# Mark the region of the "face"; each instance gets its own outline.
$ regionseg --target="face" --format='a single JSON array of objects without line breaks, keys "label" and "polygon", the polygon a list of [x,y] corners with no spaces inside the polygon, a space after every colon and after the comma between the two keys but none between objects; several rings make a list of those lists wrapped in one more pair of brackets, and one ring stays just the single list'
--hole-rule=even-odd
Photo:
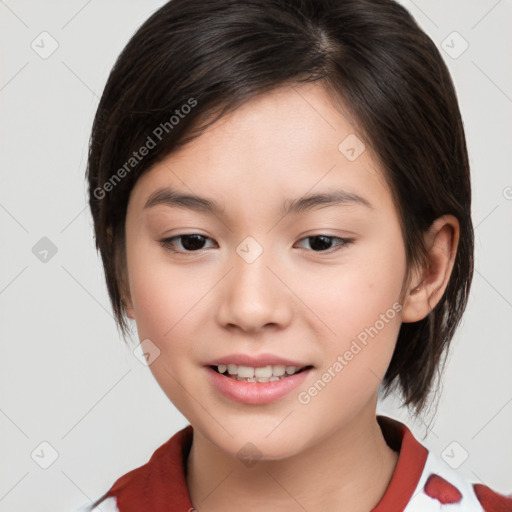
[{"label": "face", "polygon": [[[204,134],[157,165],[139,179],[131,194],[126,219],[126,244],[129,293],[129,316],[135,319],[140,340],[150,347],[150,369],[164,392],[194,427],[219,448],[233,455],[250,440],[268,460],[296,455],[375,409],[377,391],[391,359],[401,322],[399,299],[406,272],[405,249],[397,212],[377,161],[356,139],[355,130],[318,83],[282,88],[252,100],[208,129]],[[274,380],[266,382],[241,382],[229,375],[229,371],[250,375],[253,367],[261,380],[271,372]],[[177,195],[198,196],[211,202],[176,199]],[[325,201],[331,193],[336,200]],[[320,197],[299,202],[309,196]]]}]

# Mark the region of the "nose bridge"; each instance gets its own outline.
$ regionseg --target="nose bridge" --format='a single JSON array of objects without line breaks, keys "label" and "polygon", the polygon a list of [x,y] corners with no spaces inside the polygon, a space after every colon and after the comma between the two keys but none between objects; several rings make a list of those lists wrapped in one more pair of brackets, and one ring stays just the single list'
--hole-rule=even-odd
[{"label": "nose bridge", "polygon": [[[236,286],[236,292],[242,295],[255,296],[254,298],[263,291],[271,292],[273,287],[270,281],[273,276],[268,267],[271,267],[273,258],[270,249],[264,250],[262,246],[252,238],[243,242],[236,249],[237,255],[234,259],[234,271],[233,282]],[[267,299],[270,297],[263,297]]]},{"label": "nose bridge", "polygon": [[247,236],[236,248],[236,253],[232,258],[232,270],[227,278],[223,292],[223,301],[219,310],[220,321],[225,324],[234,324],[245,330],[255,330],[268,324],[282,324],[288,322],[290,307],[286,304],[289,299],[285,288],[270,269],[274,266],[275,259],[272,257],[271,250],[264,248],[253,236]]}]

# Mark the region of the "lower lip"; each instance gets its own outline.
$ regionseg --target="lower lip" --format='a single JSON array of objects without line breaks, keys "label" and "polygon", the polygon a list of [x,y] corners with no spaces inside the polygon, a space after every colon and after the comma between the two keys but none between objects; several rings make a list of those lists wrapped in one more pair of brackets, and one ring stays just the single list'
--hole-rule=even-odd
[{"label": "lower lip", "polygon": [[206,368],[213,386],[225,396],[235,401],[247,404],[256,405],[271,403],[280,399],[304,382],[310,370],[308,369],[279,380],[277,381],[260,383],[239,381],[223,375],[210,368]]}]

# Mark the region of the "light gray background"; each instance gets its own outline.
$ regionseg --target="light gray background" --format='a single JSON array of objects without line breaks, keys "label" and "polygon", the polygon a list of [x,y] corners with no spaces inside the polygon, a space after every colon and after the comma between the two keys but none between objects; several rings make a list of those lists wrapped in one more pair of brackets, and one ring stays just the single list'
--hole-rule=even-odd
[{"label": "light gray background", "polygon": [[[112,64],[134,31],[164,1],[132,0],[65,0],[56,1],[0,0],[0,43],[3,50],[0,66],[1,150],[0,214],[2,237],[0,277],[1,377],[0,512],[71,510],[104,493],[119,476],[146,462],[153,451],[187,423],[162,392],[147,368],[132,353],[132,349],[124,346],[113,323],[101,263],[94,247],[92,221],[86,202],[85,172],[88,138],[95,109]],[[512,492],[512,326],[511,231],[512,203],[512,98],[512,4],[511,0],[402,1],[441,50],[454,79],[465,124],[472,168],[474,199],[473,216],[476,229],[476,271],[468,309],[453,344],[438,412],[430,427],[412,421],[389,400],[379,410],[407,422],[420,440],[473,482],[482,482],[501,492]],[[43,263],[32,250],[46,236],[58,250]],[[53,54],[44,59],[30,47],[33,41],[48,52],[52,40],[40,33],[46,30],[59,45]],[[456,30],[470,46],[456,59],[444,51],[461,52],[463,41],[452,33]],[[46,470],[40,466],[52,462],[53,450],[59,455]]]}]

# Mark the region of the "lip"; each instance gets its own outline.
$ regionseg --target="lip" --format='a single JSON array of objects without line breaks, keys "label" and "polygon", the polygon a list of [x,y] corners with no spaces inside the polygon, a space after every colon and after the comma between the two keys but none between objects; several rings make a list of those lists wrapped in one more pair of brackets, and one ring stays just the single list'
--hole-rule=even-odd
[{"label": "lip", "polygon": [[[277,381],[263,383],[238,381],[218,373],[213,369],[207,366],[206,369],[209,379],[214,388],[226,397],[237,402],[253,405],[261,405],[274,402],[284,397],[303,382],[308,376],[312,367]],[[290,366],[296,366],[296,364],[290,364]],[[286,364],[283,362],[275,364]]]},{"label": "lip", "polygon": [[274,366],[275,365],[294,366],[298,368],[302,368],[306,366],[310,366],[310,363],[295,361],[278,356],[270,354],[249,355],[245,354],[230,354],[205,363],[205,366],[217,366],[221,364],[233,364],[254,367],[261,367],[270,365]]}]

